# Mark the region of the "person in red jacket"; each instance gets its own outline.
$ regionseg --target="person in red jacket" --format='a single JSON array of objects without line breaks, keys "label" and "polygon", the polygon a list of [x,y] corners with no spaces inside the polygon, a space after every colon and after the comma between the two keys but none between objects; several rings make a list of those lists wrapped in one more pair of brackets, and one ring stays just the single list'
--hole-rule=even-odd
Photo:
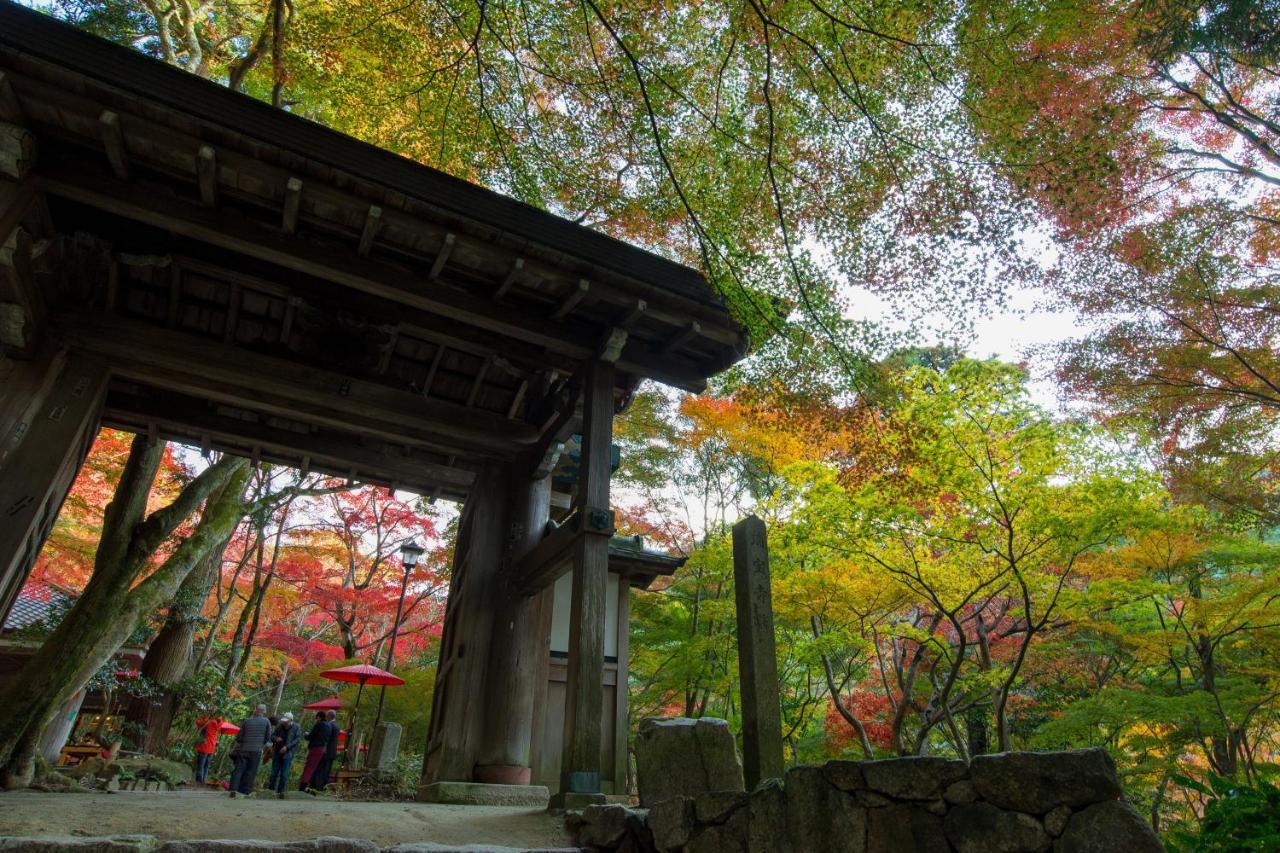
[{"label": "person in red jacket", "polygon": [[217,748],[217,741],[223,721],[220,717],[212,713],[201,714],[197,721],[198,730],[200,734],[195,747],[196,755],[196,783],[202,785],[206,783],[212,757]]}]

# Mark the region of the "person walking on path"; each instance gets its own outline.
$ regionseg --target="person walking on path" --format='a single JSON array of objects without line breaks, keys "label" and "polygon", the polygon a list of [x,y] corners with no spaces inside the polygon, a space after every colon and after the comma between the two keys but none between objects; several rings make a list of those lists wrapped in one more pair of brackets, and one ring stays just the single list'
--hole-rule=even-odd
[{"label": "person walking on path", "polygon": [[277,792],[279,798],[284,798],[284,792],[296,748],[301,738],[301,728],[293,719],[293,715],[287,712],[281,718],[272,735],[271,750],[271,769],[268,784],[268,788]]},{"label": "person walking on path", "polygon": [[211,713],[206,713],[197,718],[197,723],[199,734],[195,745],[196,761],[195,780],[197,784],[202,785],[206,784],[212,757],[217,749],[217,741],[223,721],[218,715]]},{"label": "person walking on path", "polygon": [[306,791],[310,789],[315,774],[326,753],[331,730],[327,723],[323,712],[317,712],[314,725],[305,737],[308,743],[308,749],[307,756],[300,782],[300,790]]},{"label": "person walking on path", "polygon": [[323,790],[328,784],[333,763],[336,757],[341,735],[341,731],[336,721],[337,717],[336,711],[328,709],[325,713],[325,724],[329,729],[329,737],[324,754],[312,779],[312,787],[318,790]]},{"label": "person walking on path", "polygon": [[233,756],[235,764],[230,784],[230,795],[233,799],[239,794],[247,796],[251,795],[263,752],[269,742],[271,734],[271,725],[266,716],[266,706],[260,704],[255,709],[252,715],[242,722],[233,747]]}]

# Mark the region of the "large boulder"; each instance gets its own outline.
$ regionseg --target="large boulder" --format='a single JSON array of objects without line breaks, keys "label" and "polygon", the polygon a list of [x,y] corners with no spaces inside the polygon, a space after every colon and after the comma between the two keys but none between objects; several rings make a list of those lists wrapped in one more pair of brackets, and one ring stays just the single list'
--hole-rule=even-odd
[{"label": "large boulder", "polygon": [[1041,823],[1030,815],[1002,810],[988,803],[974,803],[953,806],[943,821],[947,838],[958,853],[1040,853],[1049,849],[1052,842]]},{"label": "large boulder", "polygon": [[1092,805],[1072,815],[1054,848],[1055,853],[1158,853],[1163,853],[1163,847],[1157,835],[1132,806],[1117,800]]},{"label": "large boulder", "polygon": [[885,759],[861,763],[861,772],[867,788],[882,794],[898,799],[926,800],[940,797],[946,788],[966,775],[967,767],[963,761],[929,756]]},{"label": "large boulder", "polygon": [[743,772],[732,733],[726,720],[707,718],[648,718],[640,722],[636,739],[637,782],[640,804],[647,807],[677,796],[691,796],[699,793],[744,790]]},{"label": "large boulder", "polygon": [[1122,791],[1113,759],[1102,749],[1083,749],[1071,751],[1048,753],[1016,752],[975,756],[970,764],[970,779],[981,798],[1001,808],[1039,815],[1063,805],[1075,808],[1117,799]]}]

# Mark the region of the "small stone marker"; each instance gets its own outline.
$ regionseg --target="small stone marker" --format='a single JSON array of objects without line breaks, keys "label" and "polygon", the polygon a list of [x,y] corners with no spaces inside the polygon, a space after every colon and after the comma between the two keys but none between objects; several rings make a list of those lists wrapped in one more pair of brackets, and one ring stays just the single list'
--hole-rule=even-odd
[{"label": "small stone marker", "polygon": [[782,777],[784,772],[779,691],[768,557],[766,528],[762,520],[752,515],[735,524],[732,532],[739,663],[743,725],[743,754],[746,788],[751,791],[762,779]]},{"label": "small stone marker", "polygon": [[375,729],[366,761],[366,770],[376,773],[390,773],[394,771],[398,754],[402,731],[401,725],[393,722],[380,722]]}]

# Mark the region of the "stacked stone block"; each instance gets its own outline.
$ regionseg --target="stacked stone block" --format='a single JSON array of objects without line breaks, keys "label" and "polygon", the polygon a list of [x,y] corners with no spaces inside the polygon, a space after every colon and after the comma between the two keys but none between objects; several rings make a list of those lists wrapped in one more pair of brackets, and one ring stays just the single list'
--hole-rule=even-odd
[{"label": "stacked stone block", "polygon": [[[1153,830],[1124,800],[1115,766],[1105,751],[1093,749],[1052,753],[1008,753],[976,757],[970,764],[934,756],[860,762],[838,761],[789,769],[784,780],[766,780],[753,791],[704,791],[647,798],[647,811],[614,805],[581,816],[575,826],[579,843],[589,849],[637,853],[985,853],[1157,853],[1163,849]],[[618,831],[598,832],[605,823]]]}]

